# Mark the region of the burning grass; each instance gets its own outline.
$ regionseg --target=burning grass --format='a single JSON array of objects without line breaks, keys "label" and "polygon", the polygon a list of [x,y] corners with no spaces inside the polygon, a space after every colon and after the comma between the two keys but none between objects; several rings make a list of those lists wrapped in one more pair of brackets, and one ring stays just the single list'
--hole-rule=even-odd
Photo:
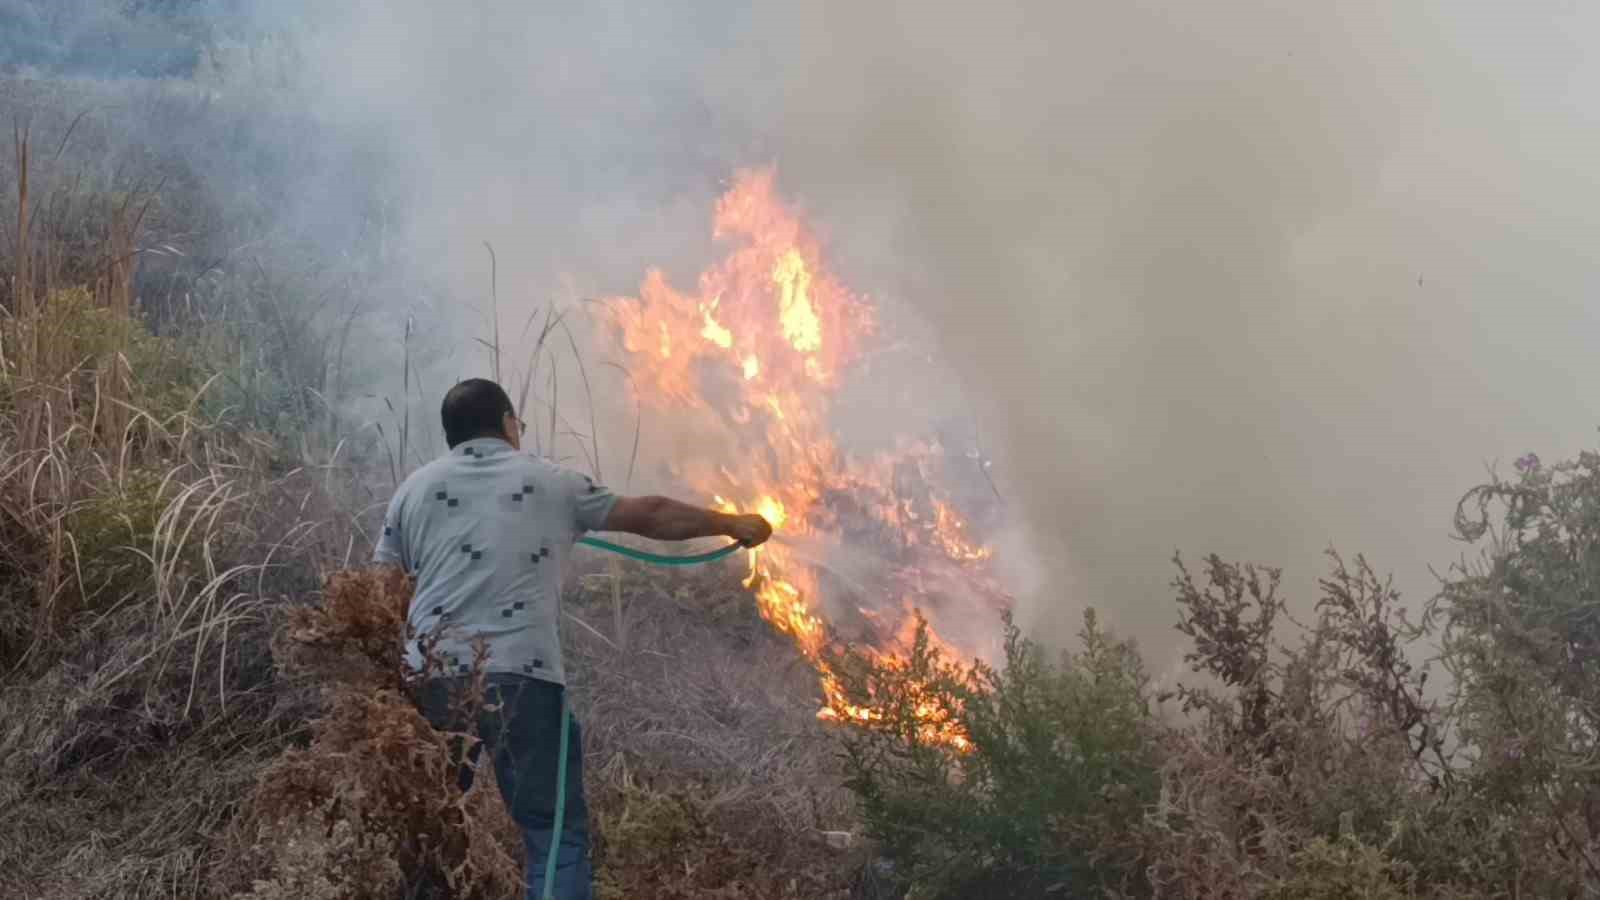
[{"label": "burning grass", "polygon": [[[821,715],[840,722],[871,719],[877,711],[846,702],[825,652],[840,637],[874,647],[887,666],[904,659],[920,608],[936,620],[932,640],[961,645],[960,656],[993,650],[967,632],[989,634],[1009,602],[990,567],[992,553],[975,540],[951,500],[945,448],[903,434],[896,448],[865,456],[847,453],[830,419],[836,396],[869,346],[878,313],[873,303],[846,287],[827,267],[821,243],[776,189],[776,172],[766,169],[740,172],[717,205],[711,232],[727,248],[724,258],[703,270],[692,291],[679,291],[658,271],[647,272],[636,298],[614,298],[604,306],[641,408],[667,409],[702,433],[705,451],[671,463],[675,477],[729,512],[758,512],[774,524],[780,538],[752,554],[746,583],[768,623],[790,637],[816,668],[823,695]],[[871,549],[871,584],[845,584],[828,565],[796,548],[815,541]],[[959,733],[930,721],[930,731],[959,744]]]}]

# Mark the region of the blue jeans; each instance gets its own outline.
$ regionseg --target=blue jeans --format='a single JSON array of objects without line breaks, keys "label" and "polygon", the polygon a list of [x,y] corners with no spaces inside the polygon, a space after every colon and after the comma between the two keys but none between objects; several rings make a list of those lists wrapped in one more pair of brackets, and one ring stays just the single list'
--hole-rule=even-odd
[{"label": "blue jeans", "polygon": [[[485,695],[473,728],[483,743],[475,747],[460,769],[459,782],[464,791],[471,785],[479,754],[485,747],[492,755],[497,782],[508,812],[521,831],[526,851],[526,900],[543,900],[546,866],[553,839],[564,687],[553,683],[513,674],[486,675]],[[592,872],[589,857],[588,819],[583,786],[582,740],[575,717],[569,726],[564,811],[552,896],[558,900],[591,900]],[[418,695],[422,713],[436,729],[469,732],[468,723],[455,718],[451,700],[466,686],[467,678],[436,678],[421,686]]]}]

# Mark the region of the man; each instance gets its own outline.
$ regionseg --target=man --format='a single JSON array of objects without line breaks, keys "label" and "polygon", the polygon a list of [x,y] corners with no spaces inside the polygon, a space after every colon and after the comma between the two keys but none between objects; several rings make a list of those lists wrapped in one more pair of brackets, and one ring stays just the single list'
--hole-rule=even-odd
[{"label": "man", "polygon": [[[557,860],[551,896],[579,900],[591,896],[587,817],[583,791],[581,737],[575,722],[569,723],[562,825],[558,843],[554,835],[565,676],[558,633],[562,572],[576,539],[589,531],[621,531],[663,541],[725,535],[750,548],[768,540],[772,527],[759,515],[730,515],[659,497],[619,497],[582,474],[519,451],[524,428],[503,388],[489,380],[469,379],[454,386],[443,399],[441,416],[450,452],[413,473],[400,487],[389,506],[374,558],[378,563],[399,565],[416,577],[416,590],[408,611],[408,625],[445,667],[445,676],[429,678],[419,689],[422,711],[437,728],[462,731],[468,724],[452,719],[453,700],[473,667],[477,642],[485,647],[486,694],[474,728],[493,758],[499,787],[510,814],[522,830],[527,856],[527,898],[545,897],[545,869],[552,849]],[[406,647],[412,667],[421,669],[424,654],[415,638]],[[471,764],[462,768],[461,787],[471,785]]]}]

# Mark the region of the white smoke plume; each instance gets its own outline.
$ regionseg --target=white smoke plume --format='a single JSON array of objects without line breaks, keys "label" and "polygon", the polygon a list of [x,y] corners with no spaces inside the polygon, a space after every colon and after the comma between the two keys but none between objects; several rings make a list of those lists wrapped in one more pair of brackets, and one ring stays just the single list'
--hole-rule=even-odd
[{"label": "white smoke plume", "polygon": [[[559,8],[505,0],[364,2],[270,6],[236,34],[255,53],[275,34],[315,131],[275,139],[361,141],[396,192],[391,214],[408,272],[443,286],[460,336],[444,377],[481,368],[488,278],[485,240],[497,248],[503,319],[514,330],[542,302],[630,291],[650,264],[686,281],[712,256],[708,209],[738,166],[776,163],[782,189],[805,205],[847,283],[880,299],[907,334],[927,334],[936,352],[880,359],[882,377],[852,389],[840,413],[845,431],[870,444],[876,409],[912,410],[928,423],[967,418],[1012,511],[1015,532],[992,536],[1021,577],[1020,618],[1036,635],[1064,638],[1089,604],[1151,647],[1159,669],[1173,649],[1170,554],[1214,552],[1287,567],[1291,590],[1308,593],[1327,545],[1365,553],[1416,602],[1456,551],[1446,532],[1455,499],[1493,464],[1533,448],[1551,459],[1589,444],[1600,414],[1595,289],[1600,185],[1590,171],[1600,145],[1596,49],[1600,10],[1569,3],[1322,4],[1123,2],[680,4],[601,2]],[[611,443],[626,445],[632,414],[614,379],[599,402]],[[309,196],[327,184],[308,171],[264,187]],[[645,442],[669,445],[672,423],[654,422]]]}]

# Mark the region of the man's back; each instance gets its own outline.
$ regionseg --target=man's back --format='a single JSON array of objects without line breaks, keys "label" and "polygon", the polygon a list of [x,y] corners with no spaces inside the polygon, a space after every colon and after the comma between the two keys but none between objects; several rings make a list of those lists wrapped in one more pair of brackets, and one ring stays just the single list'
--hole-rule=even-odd
[{"label": "man's back", "polygon": [[[379,563],[397,563],[416,576],[417,588],[408,613],[409,626],[418,637],[435,636],[435,653],[451,673],[471,671],[476,638],[487,643],[486,671],[518,674],[564,684],[559,635],[561,575],[576,538],[603,527],[616,497],[587,477],[516,450],[499,438],[481,438],[457,444],[448,454],[414,472],[398,490],[385,517],[384,532],[374,557]],[[412,666],[423,663],[415,639],[406,647]]]},{"label": "man's back", "polygon": [[[488,750],[506,808],[522,832],[526,853],[526,896],[578,900],[592,896],[580,727],[568,710],[558,629],[562,569],[575,541],[587,530],[611,530],[664,541],[726,535],[751,548],[770,538],[772,528],[763,518],[695,507],[662,496],[618,498],[583,475],[519,452],[525,427],[501,385],[477,378],[458,382],[443,398],[440,417],[451,452],[411,475],[392,499],[374,558],[377,563],[399,565],[418,578],[407,621],[418,637],[434,639],[434,655],[448,667],[440,678],[435,671],[418,686],[419,706],[433,727],[449,731],[475,731],[480,741],[459,764],[458,782],[464,791],[471,785],[478,752]],[[466,685],[478,640],[486,644],[488,676],[479,684]],[[471,713],[455,703],[463,689],[482,687],[484,703]],[[423,662],[415,639],[407,647],[410,664],[419,668]]]}]

